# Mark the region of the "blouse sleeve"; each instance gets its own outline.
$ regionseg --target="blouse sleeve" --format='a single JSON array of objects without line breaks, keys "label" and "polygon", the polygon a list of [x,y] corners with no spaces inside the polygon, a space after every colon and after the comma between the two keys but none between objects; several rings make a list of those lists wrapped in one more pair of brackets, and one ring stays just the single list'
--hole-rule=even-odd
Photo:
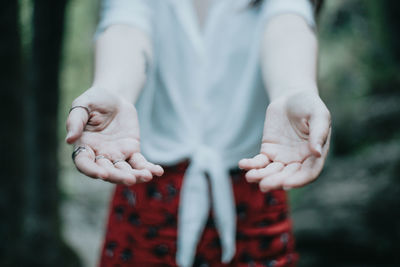
[{"label": "blouse sleeve", "polygon": [[262,11],[263,20],[266,21],[276,15],[287,13],[293,13],[303,17],[310,27],[314,28],[315,24],[314,11],[313,6],[310,0],[265,0]]},{"label": "blouse sleeve", "polygon": [[134,26],[141,30],[150,37],[152,36],[152,22],[153,10],[151,7],[151,0],[101,0],[101,6],[100,21],[99,21],[95,35],[95,39],[108,27],[112,25],[119,24]]}]

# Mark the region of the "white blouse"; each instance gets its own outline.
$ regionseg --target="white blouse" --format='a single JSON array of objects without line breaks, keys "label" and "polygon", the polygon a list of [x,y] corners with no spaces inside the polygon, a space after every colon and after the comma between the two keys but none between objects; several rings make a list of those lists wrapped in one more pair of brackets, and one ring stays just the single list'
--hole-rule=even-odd
[{"label": "white blouse", "polygon": [[[308,0],[266,0],[258,7],[249,7],[249,0],[217,0],[211,1],[204,25],[200,28],[192,0],[104,0],[101,18],[98,28],[97,35],[112,24],[129,24],[142,30],[151,38],[154,58],[150,68],[147,81],[136,105],[139,116],[142,152],[148,160],[160,164],[171,165],[190,158],[190,164],[185,174],[182,188],[178,219],[177,264],[182,267],[192,266],[198,242],[208,218],[211,201],[215,215],[215,223],[221,239],[222,249],[222,263],[230,262],[235,253],[236,216],[231,182],[228,170],[235,167],[241,158],[253,156],[259,152],[260,148],[266,108],[268,104],[268,99],[262,79],[260,65],[260,45],[266,21],[273,16],[283,13],[295,13],[303,17],[310,26],[314,26],[313,8]],[[209,189],[206,173],[208,174],[211,191]]]}]

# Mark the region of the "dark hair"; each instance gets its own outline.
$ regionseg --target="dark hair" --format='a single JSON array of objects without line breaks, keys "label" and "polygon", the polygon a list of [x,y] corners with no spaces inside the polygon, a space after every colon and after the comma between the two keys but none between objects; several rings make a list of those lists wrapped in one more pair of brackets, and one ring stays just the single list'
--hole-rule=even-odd
[{"label": "dark hair", "polygon": [[[318,14],[322,6],[324,0],[310,0],[314,6],[315,14]],[[264,0],[251,0],[250,4],[248,4],[252,7],[256,7],[260,5]]]},{"label": "dark hair", "polygon": [[262,0],[253,0],[250,2],[250,6],[253,7],[255,7],[262,3],[264,1]]}]

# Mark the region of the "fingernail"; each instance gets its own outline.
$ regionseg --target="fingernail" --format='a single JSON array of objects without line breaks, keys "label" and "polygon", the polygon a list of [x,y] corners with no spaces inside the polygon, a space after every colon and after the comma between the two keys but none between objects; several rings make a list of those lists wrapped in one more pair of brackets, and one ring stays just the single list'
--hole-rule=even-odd
[{"label": "fingernail", "polygon": [[72,133],[70,132],[68,132],[66,138],[64,139],[68,140],[72,135]]},{"label": "fingernail", "polygon": [[269,189],[260,188],[260,190],[262,193],[266,193],[268,190]]},{"label": "fingernail", "polygon": [[98,176],[99,179],[103,180],[107,178],[108,173],[104,171],[100,171],[97,176]]},{"label": "fingernail", "polygon": [[321,154],[322,154],[322,148],[320,144],[317,144],[315,148],[318,153]]},{"label": "fingernail", "polygon": [[159,169],[156,171],[161,172],[162,172],[163,174],[164,170],[160,165],[157,165],[157,169]]}]

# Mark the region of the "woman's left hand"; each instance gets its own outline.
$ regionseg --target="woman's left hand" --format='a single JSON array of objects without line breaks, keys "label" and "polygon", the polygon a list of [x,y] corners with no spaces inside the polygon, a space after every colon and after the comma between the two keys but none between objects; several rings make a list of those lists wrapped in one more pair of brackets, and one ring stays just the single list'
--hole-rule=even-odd
[{"label": "woman's left hand", "polygon": [[247,182],[255,182],[259,183],[260,190],[264,192],[274,189],[287,189],[303,186],[315,180],[322,170],[329,148],[331,129],[331,122],[330,113],[316,92],[299,91],[289,95],[278,98],[270,103],[267,109],[261,149],[260,154],[250,159],[242,159],[239,163],[239,167],[248,171],[246,175]]}]

